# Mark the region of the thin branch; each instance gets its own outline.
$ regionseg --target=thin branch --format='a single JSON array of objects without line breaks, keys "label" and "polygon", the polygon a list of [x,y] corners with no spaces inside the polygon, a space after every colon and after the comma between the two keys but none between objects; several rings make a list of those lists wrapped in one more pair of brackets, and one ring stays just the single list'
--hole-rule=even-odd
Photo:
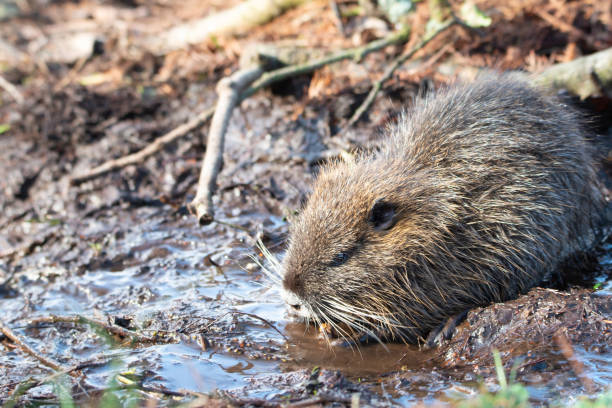
[{"label": "thin branch", "polygon": [[[298,408],[309,407],[317,405],[324,405],[328,403],[352,404],[352,398],[348,398],[340,396],[336,396],[324,394],[320,394],[320,395],[291,403],[285,406],[288,408]],[[356,405],[359,406],[359,404]]]},{"label": "thin branch", "polygon": [[257,315],[251,313],[234,310],[231,311],[232,314],[244,315],[261,321],[267,325],[278,333],[282,336],[284,340],[288,340],[287,336],[286,336],[273,324],[269,321]]},{"label": "thin branch", "polygon": [[560,31],[567,33],[571,35],[576,39],[585,39],[590,45],[594,44],[592,38],[590,38],[581,30],[553,15],[544,10],[540,10],[536,7],[531,11],[536,15],[549,24]]},{"label": "thin branch", "polygon": [[11,83],[1,76],[0,77],[0,88],[4,89],[16,102],[20,104],[24,102],[24,98],[17,88]]},{"label": "thin branch", "polygon": [[70,181],[73,185],[77,185],[115,170],[134,164],[141,162],[145,159],[154,154],[170,143],[205,124],[213,115],[215,108],[210,108],[201,112],[197,116],[162,136],[138,152],[109,161],[82,174],[73,176]]},{"label": "thin branch", "polygon": [[[121,384],[117,386],[96,389],[89,392],[85,391],[71,394],[72,399],[78,399],[82,397],[86,397],[90,400],[90,393],[94,393],[103,395],[108,393],[126,390],[137,390],[147,394],[154,393],[172,397],[184,397],[192,395],[197,396],[202,394],[186,391],[185,392],[169,390],[158,387],[146,386],[140,383],[135,383],[133,384]],[[31,388],[34,388],[52,380],[51,376],[39,381],[30,379],[19,384],[13,392],[9,401],[2,407],[11,408],[17,405],[17,399]],[[36,399],[27,402],[32,402],[45,403],[41,405],[60,405],[56,402],[47,400],[43,401]]]},{"label": "thin branch", "polygon": [[233,397],[224,392],[224,396],[232,405],[227,406],[249,406],[265,408],[278,408],[282,407],[283,402],[278,401],[274,400],[268,400],[261,398],[247,398]]},{"label": "thin branch", "polygon": [[24,352],[35,358],[39,361],[44,365],[55,370],[61,371],[67,369],[60,364],[60,363],[53,360],[44,356],[37,352],[27,344],[9,328],[0,321],[0,331]]},{"label": "thin branch", "polygon": [[360,61],[367,55],[373,52],[378,51],[390,45],[400,44],[406,42],[410,34],[410,27],[406,26],[399,30],[382,39],[373,41],[361,47],[344,50],[326,57],[305,63],[288,66],[265,73],[246,90],[241,96],[241,100],[245,99],[262,89],[274,83],[299,75],[310,73],[318,69],[327,65],[349,59]]},{"label": "thin branch", "polygon": [[68,316],[59,316],[51,315],[47,316],[34,318],[28,321],[28,326],[36,325],[45,323],[49,324],[64,323],[87,325],[98,327],[103,329],[109,333],[123,337],[130,338],[133,342],[142,343],[152,343],[157,342],[160,340],[154,336],[147,336],[126,329],[120,326],[112,324],[108,324],[102,321],[78,315]]},{"label": "thin branch", "polygon": [[224,147],[225,134],[234,108],[241,99],[240,95],[245,88],[262,75],[263,69],[257,66],[240,70],[230,76],[220,80],[217,86],[218,100],[210,127],[196,195],[193,201],[189,204],[189,208],[198,218],[200,225],[205,225],[211,223],[214,217],[214,209],[212,201],[212,196],[217,188],[216,179],[222,165],[222,158]]},{"label": "thin branch", "polygon": [[575,354],[573,347],[566,335],[563,331],[558,331],[553,337],[563,355],[569,363],[572,369],[581,382],[587,392],[591,394],[596,391],[596,387],[592,379],[586,374],[584,365]]},{"label": "thin branch", "polygon": [[344,36],[346,35],[344,25],[342,21],[342,16],[337,3],[336,0],[329,0],[330,7],[333,13],[334,19],[334,21],[339,32]]},{"label": "thin branch", "polygon": [[179,397],[184,397],[190,394],[184,392],[169,390],[163,388],[140,385],[135,385],[133,386],[121,387],[121,389],[133,389],[140,390],[144,392],[161,394],[166,396]]},{"label": "thin branch", "polygon": [[458,23],[456,19],[453,18],[448,20],[439,27],[438,30],[423,39],[409,51],[396,58],[383,74],[375,83],[366,98],[358,108],[349,120],[345,128],[347,129],[353,126],[372,105],[378,93],[382,88],[382,84],[389,79],[398,68],[409,59],[413,57],[415,53],[426,46],[427,44],[441,33]]},{"label": "thin branch", "polygon": [[269,400],[261,398],[244,398],[236,397],[224,392],[223,396],[229,400],[233,404],[241,406],[254,406],[268,408],[284,407],[287,408],[300,408],[324,405],[331,403],[339,403],[345,405],[351,405],[353,402],[353,398],[348,398],[341,395],[336,396],[326,393],[322,393],[315,396],[291,402],[283,399],[271,399]]}]

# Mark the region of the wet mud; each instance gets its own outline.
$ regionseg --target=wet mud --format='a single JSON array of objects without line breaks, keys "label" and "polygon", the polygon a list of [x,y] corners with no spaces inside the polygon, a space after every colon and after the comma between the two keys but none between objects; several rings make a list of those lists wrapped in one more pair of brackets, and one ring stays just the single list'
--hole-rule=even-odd
[{"label": "wet mud", "polygon": [[[54,110],[54,98],[45,98],[21,113],[24,122],[16,132],[3,136],[2,229],[4,255],[0,263],[3,277],[1,306],[5,321],[41,352],[66,365],[83,364],[82,376],[73,387],[94,392],[107,387],[112,376],[129,374],[145,387],[195,393],[219,392],[236,403],[261,405],[323,397],[347,405],[356,391],[367,404],[378,405],[441,401],[468,395],[482,382],[496,383],[492,352],[499,349],[507,368],[517,367],[518,380],[529,384],[534,400],[564,399],[587,391],[555,343],[555,336],[565,335],[586,366],[586,373],[593,382],[592,393],[603,390],[612,380],[611,340],[612,300],[609,277],[610,246],[602,247],[595,268],[600,290],[573,287],[565,290],[537,288],[516,300],[471,311],[450,340],[432,348],[394,344],[353,347],[329,346],[315,328],[288,321],[277,289],[264,275],[253,258],[263,261],[254,243],[259,237],[278,257],[282,255],[288,215],[300,205],[322,156],[330,150],[327,123],[320,114],[289,121],[280,101],[271,113],[267,97],[252,101],[232,122],[217,201],[221,223],[199,228],[185,209],[203,146],[196,134],[141,164],[73,188],[66,179],[76,169],[97,164],[105,157],[122,155],[139,146],[127,144],[121,129],[142,125],[166,111],[169,100],[143,101],[138,116],[123,116],[101,136],[82,137],[59,126],[48,125],[31,111],[47,109],[49,120],[70,124],[79,113]],[[48,370],[4,340],[0,363],[5,371],[0,387],[4,399],[25,378],[49,375]],[[84,316],[116,324],[154,339],[141,341],[109,334],[86,324],[49,322],[49,316]],[[33,388],[25,397],[31,401],[56,398],[50,385]],[[68,89],[69,107],[95,97],[83,89]],[[89,119],[104,113],[87,111],[79,123],[86,127]],[[377,130],[362,128],[359,132],[377,134]]]},{"label": "wet mud", "polygon": [[[27,91],[24,105],[1,104],[0,123],[10,123],[10,130],[0,134],[0,302],[1,320],[38,352],[71,369],[65,378],[30,388],[20,399],[21,404],[58,404],[57,383],[67,384],[76,402],[96,405],[109,389],[115,389],[122,403],[153,401],[160,406],[193,400],[204,406],[276,406],[293,403],[349,406],[356,401],[365,406],[448,403],[472,396],[482,387],[498,389],[493,354],[497,350],[507,371],[516,371],[516,380],[527,385],[533,404],[568,401],[580,394],[594,395],[609,388],[612,380],[612,242],[604,243],[582,281],[534,289],[515,300],[470,311],[448,338],[441,338],[438,345],[370,344],[357,347],[330,346],[315,328],[288,320],[277,288],[262,272],[257,262],[265,262],[255,243],[260,239],[277,257],[283,257],[289,217],[299,208],[320,165],[343,149],[375,143],[385,126],[416,94],[434,86],[431,77],[418,81],[408,73],[390,83],[367,116],[351,132],[339,134],[339,129],[363,99],[369,87],[353,83],[336,84],[338,93],[311,95],[265,91],[243,102],[233,115],[227,135],[224,163],[215,200],[218,222],[201,228],[185,208],[195,192],[200,161],[205,148],[206,128],[190,133],[143,162],[73,187],[69,176],[139,149],[214,103],[214,87],[231,61],[220,57],[198,73],[152,82],[163,61],[148,56],[126,69],[138,84],[103,90],[82,85],[35,82]],[[47,378],[53,372],[0,334],[0,400],[6,401],[21,383]],[[611,137],[609,101],[586,101],[581,106],[598,127],[603,181],[610,186],[608,155]],[[304,77],[282,88],[303,90],[312,77]],[[30,74],[16,68],[3,75],[13,79]],[[383,63],[375,57],[365,62],[366,69]],[[101,60],[96,68],[106,68],[116,61]],[[60,73],[70,73],[68,67],[55,66]]]}]

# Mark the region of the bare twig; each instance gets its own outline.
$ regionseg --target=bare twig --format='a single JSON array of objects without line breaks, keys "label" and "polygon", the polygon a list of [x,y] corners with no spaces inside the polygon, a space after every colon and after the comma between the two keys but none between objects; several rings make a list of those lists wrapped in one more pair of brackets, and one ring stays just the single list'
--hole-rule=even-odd
[{"label": "bare twig", "polygon": [[138,152],[116,159],[108,161],[93,169],[82,174],[71,177],[71,184],[79,184],[118,169],[125,167],[129,165],[138,163],[157,152],[170,143],[205,124],[213,115],[214,109],[210,108],[203,111],[192,119],[160,137],[150,144]]},{"label": "bare twig", "polygon": [[133,342],[144,343],[151,343],[160,341],[154,336],[148,336],[131,331],[117,325],[109,324],[99,320],[86,317],[80,315],[66,316],[59,316],[51,315],[47,316],[34,318],[28,321],[29,326],[46,323],[51,324],[61,323],[82,324],[99,327],[111,334],[117,335],[123,337],[130,338]]},{"label": "bare twig", "polygon": [[0,292],[4,291],[8,291],[8,286],[11,281],[14,277],[16,273],[16,269],[14,267],[7,275],[3,282],[1,283],[0,284]]},{"label": "bare twig", "polygon": [[201,226],[213,222],[214,212],[212,197],[216,189],[216,178],[221,167],[225,136],[228,124],[235,106],[240,100],[240,95],[245,88],[262,75],[263,71],[260,66],[246,68],[238,71],[229,77],[224,78],[217,84],[218,101],[211,124],[206,145],[206,150],[202,165],[196,196],[189,206],[190,210],[196,215]]},{"label": "bare twig", "polygon": [[201,170],[196,196],[189,206],[191,212],[195,214],[200,225],[206,225],[214,221],[214,207],[212,201],[212,197],[216,189],[216,179],[222,164],[222,156],[226,129],[234,107],[241,101],[252,95],[261,89],[271,84],[293,76],[311,72],[323,66],[346,59],[352,58],[358,60],[362,58],[367,54],[393,44],[405,41],[409,35],[410,29],[406,27],[382,40],[374,41],[365,46],[343,51],[328,57],[302,64],[293,65],[264,73],[261,67],[245,68],[220,81],[217,87],[219,97],[209,132],[206,151]]},{"label": "bare twig", "polygon": [[13,223],[22,219],[34,211],[33,207],[29,207],[24,210],[19,212],[12,216],[8,218],[2,223],[0,223],[0,229],[2,229],[7,226]]},{"label": "bare twig", "polygon": [[9,328],[0,321],[0,331],[24,352],[35,358],[39,361],[44,365],[55,370],[67,370],[60,363],[53,360],[44,356],[37,352],[27,344]]},{"label": "bare twig", "polygon": [[[159,387],[146,386],[141,383],[136,383],[132,384],[122,384],[105,388],[101,388],[90,391],[92,393],[101,394],[103,395],[110,392],[126,390],[137,390],[146,393],[151,393],[160,394],[173,397],[184,397],[190,395],[195,395],[199,396],[200,394],[187,391],[183,392],[170,390]],[[47,377],[40,381],[30,379],[19,384],[13,392],[10,399],[4,407],[9,407],[11,408],[17,405],[17,399],[30,389],[47,383],[63,373],[59,373],[51,376]],[[82,397],[90,397],[90,394],[85,390],[82,392],[78,392],[71,395],[74,400]],[[51,401],[45,400],[45,403],[52,405],[59,405]],[[38,400],[36,401],[40,403],[42,401]]]},{"label": "bare twig", "polygon": [[232,310],[227,312],[220,315],[207,325],[207,328],[210,328],[214,324],[221,320],[223,318],[228,315],[242,315],[250,317],[261,321],[274,330],[282,336],[284,340],[288,340],[288,338],[272,323],[266,319],[254,314],[246,312],[236,310]]},{"label": "bare twig", "polygon": [[591,45],[593,42],[591,38],[590,38],[581,30],[553,15],[544,10],[534,8],[533,12],[539,17],[555,28],[562,32],[567,33],[571,35],[576,39],[586,39]]},{"label": "bare twig", "polygon": [[437,51],[421,64],[409,70],[404,74],[409,75],[413,75],[426,70],[430,68],[439,61],[442,56],[443,56],[450,50],[455,46],[451,43],[448,43]]},{"label": "bare twig", "polygon": [[254,406],[268,408],[275,408],[279,407],[292,408],[301,408],[324,405],[331,403],[338,403],[352,406],[353,399],[340,396],[336,396],[325,393],[320,394],[316,396],[295,401],[287,404],[287,400],[273,399],[269,400],[261,398],[241,398],[223,393],[225,398],[226,398],[232,403],[241,406]]},{"label": "bare twig", "polygon": [[320,395],[299,401],[294,402],[287,405],[286,404],[286,408],[301,408],[315,406],[321,404],[323,405],[327,403],[333,403],[352,404],[352,398],[347,398],[339,396],[338,397],[330,395],[324,394],[320,394]]},{"label": "bare twig", "polygon": [[299,75],[307,74],[327,65],[349,59],[359,61],[369,54],[380,50],[390,45],[401,44],[407,41],[411,31],[410,27],[406,26],[399,30],[382,39],[373,41],[361,47],[344,50],[326,57],[302,64],[296,64],[278,69],[265,73],[246,90],[242,94],[241,98],[244,99],[252,95],[262,89],[274,83]]},{"label": "bare twig", "polygon": [[440,34],[456,24],[458,24],[458,20],[451,18],[444,23],[433,33],[427,36],[407,52],[402,54],[393,61],[391,65],[387,68],[383,74],[375,83],[366,98],[358,108],[349,120],[345,128],[347,129],[353,126],[372,105],[378,93],[382,88],[382,84],[386,81],[391,78],[396,69],[398,68],[409,59],[418,51],[427,45],[429,42]]},{"label": "bare twig", "polygon": [[99,367],[108,364],[112,360],[111,356],[106,358],[97,358],[89,360],[79,363],[67,368],[63,371],[59,371],[46,377],[39,381],[40,386],[41,385],[50,381],[60,376],[67,374],[71,374],[72,372],[79,371],[89,367]]},{"label": "bare twig", "polygon": [[553,337],[563,355],[569,363],[575,373],[588,393],[593,393],[596,391],[596,387],[592,379],[585,374],[584,365],[576,356],[573,348],[565,333],[560,331],[553,336]]},{"label": "bare twig", "polygon": [[145,392],[161,394],[167,396],[180,397],[184,397],[190,394],[178,391],[168,390],[163,388],[140,385],[133,385],[135,386],[121,387],[123,389],[133,389],[140,390]]},{"label": "bare twig", "polygon": [[4,89],[16,102],[20,104],[24,102],[24,98],[17,88],[11,83],[1,76],[0,77],[0,88]]},{"label": "bare twig", "polygon": [[288,339],[276,326],[266,319],[259,316],[251,313],[234,310],[231,311],[232,314],[244,315],[261,321],[274,330],[282,336],[284,340],[288,340]]},{"label": "bare twig", "polygon": [[339,32],[344,36],[345,34],[345,29],[342,21],[342,17],[337,3],[335,0],[329,0],[330,7],[333,13],[334,17],[334,21]]}]

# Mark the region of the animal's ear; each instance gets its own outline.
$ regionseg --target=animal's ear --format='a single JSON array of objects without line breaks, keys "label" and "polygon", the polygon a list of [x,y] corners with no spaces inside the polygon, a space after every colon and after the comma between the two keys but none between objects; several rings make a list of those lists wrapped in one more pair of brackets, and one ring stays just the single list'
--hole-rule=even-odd
[{"label": "animal's ear", "polygon": [[375,202],[370,211],[368,217],[368,222],[377,230],[381,231],[390,229],[395,224],[396,220],[396,210],[394,205],[383,200],[384,199],[380,199]]}]

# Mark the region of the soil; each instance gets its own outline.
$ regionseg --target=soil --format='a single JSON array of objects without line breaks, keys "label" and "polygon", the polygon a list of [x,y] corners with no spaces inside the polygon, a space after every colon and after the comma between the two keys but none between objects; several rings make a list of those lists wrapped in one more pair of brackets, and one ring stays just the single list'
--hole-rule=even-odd
[{"label": "soil", "polygon": [[[287,216],[300,207],[319,165],[348,147],[362,147],[377,140],[384,128],[417,95],[478,67],[534,70],[612,46],[611,2],[602,0],[557,2],[526,0],[498,7],[493,0],[476,2],[494,21],[479,34],[459,26],[431,43],[389,81],[364,119],[348,132],[339,132],[400,46],[370,55],[363,62],[346,61],[288,81],[245,100],[231,117],[216,203],[218,222],[201,228],[185,207],[194,194],[208,127],[193,131],[144,161],[74,187],[68,178],[113,158],[133,153],[215,103],[217,81],[237,68],[240,51],[253,42],[289,41],[330,50],[351,47],[373,39],[372,21],[392,29],[378,17],[345,17],[346,37],[339,33],[328,1],[312,1],[236,38],[222,38],[163,56],[129,54],[122,41],[227,7],[238,2],[33,1],[0,25],[0,75],[16,86],[25,99],[22,104],[0,91],[0,191],[0,320],[42,355],[56,360],[71,373],[29,389],[20,399],[21,404],[58,404],[58,387],[66,386],[76,402],[95,405],[112,390],[121,403],[151,400],[160,405],[192,400],[203,406],[277,406],[288,403],[348,406],[357,399],[365,406],[444,403],[471,396],[482,385],[497,389],[493,350],[498,350],[507,371],[514,367],[519,381],[526,384],[535,405],[600,393],[612,385],[612,242],[604,243],[586,272],[576,278],[535,289],[516,300],[470,311],[451,337],[432,347],[397,344],[329,347],[315,328],[287,321],[277,288],[264,276],[255,260],[263,260],[255,244],[258,238],[277,256],[282,256],[287,230]],[[21,384],[46,378],[54,372],[1,335],[0,340],[0,400],[7,401]],[[590,117],[602,163],[602,180],[609,185],[612,105],[605,95],[574,102]],[[52,43],[83,32],[95,32],[94,52],[70,61],[49,57]],[[100,325],[54,321],[50,317],[83,316],[142,335],[139,339],[111,333]],[[419,40],[428,15],[426,4],[420,4],[410,18],[415,28],[410,44]],[[348,9],[356,2],[342,1],[340,7]],[[15,53],[5,59],[7,43]],[[16,55],[30,62],[16,64]]]}]

